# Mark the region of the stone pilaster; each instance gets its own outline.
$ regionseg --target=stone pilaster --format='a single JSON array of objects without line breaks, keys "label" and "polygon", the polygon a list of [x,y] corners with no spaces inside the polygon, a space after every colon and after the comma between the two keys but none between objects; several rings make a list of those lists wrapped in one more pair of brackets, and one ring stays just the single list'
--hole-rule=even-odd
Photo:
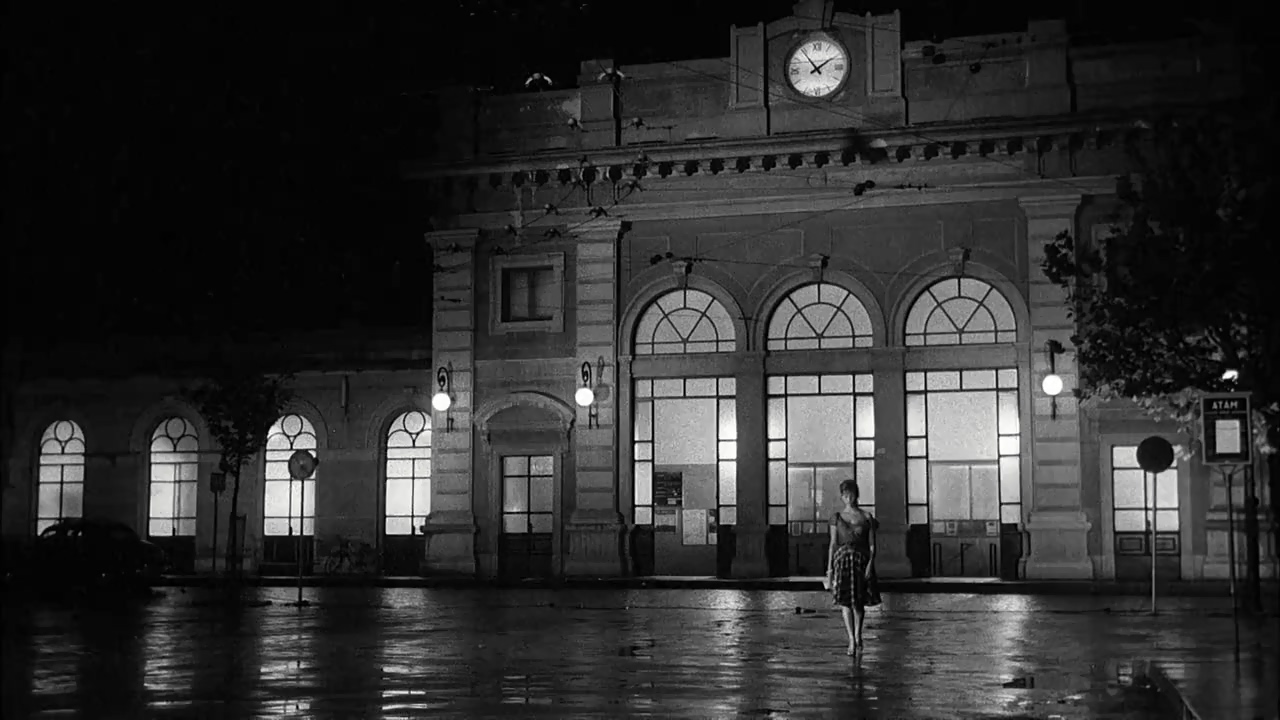
[{"label": "stone pilaster", "polygon": [[[1030,546],[1024,569],[1027,579],[1092,579],[1094,568],[1087,549],[1087,535],[1091,526],[1082,507],[1080,419],[1073,391],[1079,385],[1070,338],[1075,328],[1069,316],[1065,292],[1046,277],[1041,267],[1045,245],[1063,231],[1076,232],[1075,217],[1082,197],[1073,195],[1031,197],[1019,199],[1027,219],[1029,309],[1032,373],[1022,380],[1023,391],[1031,394],[1032,423],[1023,422],[1023,428],[1030,431],[1031,465],[1030,497],[1023,496],[1024,509],[1029,505],[1026,527]],[[1056,372],[1063,378],[1065,391],[1054,401],[1041,391],[1041,382],[1050,369],[1045,344],[1052,339],[1062,344],[1065,352],[1056,357]]]},{"label": "stone pilaster", "polygon": [[907,533],[909,528],[907,514],[906,448],[904,366],[902,349],[894,349],[876,353],[873,363],[876,450],[875,467],[875,514],[880,524],[877,535],[876,572],[882,578],[909,578],[912,574],[907,549]]},{"label": "stone pilaster", "polygon": [[753,352],[747,356],[739,367],[735,382],[736,396],[737,462],[737,515],[735,531],[736,550],[731,569],[732,576],[742,578],[768,577],[769,570],[766,552],[767,516],[767,420],[764,353]]},{"label": "stone pilaster", "polygon": [[429,395],[437,393],[436,375],[439,368],[446,368],[452,404],[447,411],[433,410],[431,508],[426,524],[425,571],[429,574],[476,574],[475,542],[477,527],[473,510],[473,446],[472,418],[474,406],[475,249],[479,230],[457,230],[428,233],[426,239],[431,246],[437,267],[434,279],[432,345],[433,365],[428,369]]},{"label": "stone pilaster", "polygon": [[600,218],[576,230],[574,301],[576,316],[577,366],[588,363],[596,399],[591,408],[576,408],[578,415],[573,431],[573,454],[576,479],[572,510],[565,528],[567,547],[564,570],[566,576],[619,576],[623,574],[623,537],[625,528],[619,511],[616,433],[618,405],[618,357],[617,353],[616,260],[621,221]]}]

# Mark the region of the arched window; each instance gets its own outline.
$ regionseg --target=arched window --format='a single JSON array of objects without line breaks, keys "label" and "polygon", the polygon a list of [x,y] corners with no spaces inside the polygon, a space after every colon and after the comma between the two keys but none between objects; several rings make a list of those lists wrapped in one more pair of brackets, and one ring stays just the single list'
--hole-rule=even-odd
[{"label": "arched window", "polygon": [[150,473],[149,510],[147,532],[151,537],[194,536],[196,532],[196,506],[198,487],[198,440],[195,428],[191,422],[181,417],[171,417],[159,423],[153,434],[150,450]]},{"label": "arched window", "polygon": [[83,515],[85,464],[85,436],[79,425],[72,421],[60,420],[51,424],[42,435],[39,460],[36,524],[35,530],[38,534],[62,518],[77,518]]},{"label": "arched window", "polygon": [[431,418],[425,412],[414,410],[400,415],[390,426],[386,441],[385,535],[415,535],[431,511]]},{"label": "arched window", "polygon": [[265,453],[265,473],[264,536],[310,535],[314,533],[316,473],[301,481],[291,478],[288,467],[288,459],[296,450],[310,450],[314,455],[317,448],[317,438],[312,424],[301,415],[289,414],[280,418],[269,430]]},{"label": "arched window", "polygon": [[1009,303],[1005,297],[988,283],[972,278],[946,278],[931,285],[917,298],[907,316],[905,327],[905,342],[907,346],[1003,343],[1016,342],[1016,321]]},{"label": "arched window", "polygon": [[831,283],[814,283],[797,288],[781,301],[774,310],[767,332],[767,350],[796,350],[862,348],[872,346],[872,326],[869,314],[859,299],[847,290]]},{"label": "arched window", "polygon": [[706,292],[693,289],[682,289],[669,292],[657,298],[641,315],[635,332],[635,354],[642,355],[720,352],[732,352],[735,348],[735,329],[729,314],[722,304]]}]

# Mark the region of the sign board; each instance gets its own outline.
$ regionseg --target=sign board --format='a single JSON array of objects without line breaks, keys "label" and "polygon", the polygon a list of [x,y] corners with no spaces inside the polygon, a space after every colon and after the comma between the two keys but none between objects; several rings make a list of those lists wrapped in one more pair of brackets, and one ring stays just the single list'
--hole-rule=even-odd
[{"label": "sign board", "polygon": [[662,471],[653,473],[653,502],[655,507],[680,507],[683,503],[683,473]]},{"label": "sign board", "polygon": [[1208,465],[1247,465],[1252,463],[1252,437],[1249,395],[1245,393],[1210,393],[1201,398],[1201,435],[1204,453],[1203,464]]}]

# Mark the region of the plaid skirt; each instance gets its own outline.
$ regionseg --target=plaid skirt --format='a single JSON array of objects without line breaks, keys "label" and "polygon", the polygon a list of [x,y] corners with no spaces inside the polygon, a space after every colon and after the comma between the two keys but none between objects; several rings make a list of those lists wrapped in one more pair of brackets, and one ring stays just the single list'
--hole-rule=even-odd
[{"label": "plaid skirt", "polygon": [[866,607],[880,604],[881,598],[878,590],[874,568],[868,580],[866,570],[869,560],[867,552],[849,545],[839,545],[836,550],[832,565],[831,576],[831,591],[835,605],[845,607]]}]

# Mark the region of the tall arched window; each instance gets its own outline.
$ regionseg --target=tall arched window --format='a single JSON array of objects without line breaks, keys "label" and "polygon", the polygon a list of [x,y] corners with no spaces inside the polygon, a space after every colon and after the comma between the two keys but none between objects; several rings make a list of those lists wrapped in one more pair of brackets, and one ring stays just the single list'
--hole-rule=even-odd
[{"label": "tall arched window", "polygon": [[905,327],[905,343],[909,346],[1002,343],[1015,342],[1017,334],[1016,321],[1008,300],[997,290],[983,280],[967,278],[945,278],[928,287],[916,300],[907,316]]},{"label": "tall arched window", "polygon": [[282,417],[269,429],[265,454],[265,471],[264,536],[310,535],[314,534],[316,471],[303,481],[295,480],[289,475],[288,460],[296,450],[309,450],[314,455],[318,446],[315,431],[310,421],[298,414],[290,414]]},{"label": "tall arched window", "polygon": [[42,435],[39,460],[36,523],[36,534],[64,518],[77,518],[83,515],[84,480],[85,474],[85,436],[79,425],[70,420],[60,420],[51,424]]},{"label": "tall arched window", "polygon": [[431,418],[425,412],[414,410],[402,414],[390,425],[386,442],[385,535],[416,535],[418,527],[424,523],[431,508]]},{"label": "tall arched window", "polygon": [[860,300],[846,289],[830,283],[814,283],[797,288],[781,301],[775,309],[768,326],[767,350],[797,350],[863,348],[872,346],[872,326],[870,316]]},{"label": "tall arched window", "polygon": [[198,488],[198,440],[194,425],[184,418],[173,417],[160,422],[153,434],[150,451],[150,495],[147,533],[153,537],[178,536],[194,536],[196,531],[196,504]]},{"label": "tall arched window", "polygon": [[669,292],[657,298],[641,315],[635,332],[635,355],[646,355],[721,352],[732,352],[735,348],[735,329],[731,318],[724,305],[707,293],[694,289],[682,289]]}]

